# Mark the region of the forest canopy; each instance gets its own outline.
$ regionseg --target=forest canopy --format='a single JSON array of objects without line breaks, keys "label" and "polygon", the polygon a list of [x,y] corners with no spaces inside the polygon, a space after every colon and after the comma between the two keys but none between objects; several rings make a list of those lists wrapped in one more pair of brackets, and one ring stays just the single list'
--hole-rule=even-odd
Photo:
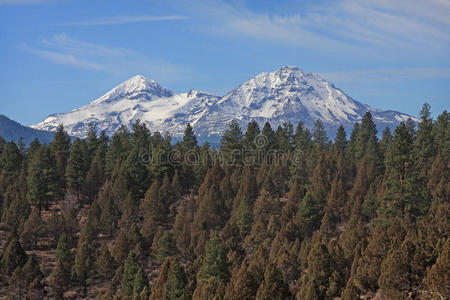
[{"label": "forest canopy", "polygon": [[122,126],[111,138],[91,126],[86,138],[71,140],[61,124],[48,145],[35,140],[27,147],[0,138],[0,297],[10,299],[342,299],[450,299],[450,173],[450,113],[444,111],[433,121],[428,103],[423,105],[419,124],[408,119],[393,130],[376,127],[369,111],[348,134],[341,125],[334,139],[329,138],[319,119],[311,130],[300,124],[286,123],[274,129],[268,122],[262,128],[253,120],[244,130],[234,121],[224,133],[219,146],[199,145],[192,127],[188,123],[182,140],[174,143],[169,135],[153,132],[138,120],[130,130]]}]

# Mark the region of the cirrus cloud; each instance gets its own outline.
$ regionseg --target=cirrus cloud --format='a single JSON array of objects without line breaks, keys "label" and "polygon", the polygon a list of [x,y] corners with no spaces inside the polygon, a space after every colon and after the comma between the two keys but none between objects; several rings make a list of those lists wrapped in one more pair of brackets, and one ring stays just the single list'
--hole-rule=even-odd
[{"label": "cirrus cloud", "polygon": [[50,38],[42,40],[40,45],[36,47],[25,45],[21,49],[54,63],[81,69],[86,69],[105,72],[113,75],[148,74],[163,81],[176,81],[190,73],[190,69],[185,66],[175,65],[169,62],[159,58],[150,57],[133,50],[124,48],[107,46],[79,40],[71,37],[65,34],[59,34]]}]

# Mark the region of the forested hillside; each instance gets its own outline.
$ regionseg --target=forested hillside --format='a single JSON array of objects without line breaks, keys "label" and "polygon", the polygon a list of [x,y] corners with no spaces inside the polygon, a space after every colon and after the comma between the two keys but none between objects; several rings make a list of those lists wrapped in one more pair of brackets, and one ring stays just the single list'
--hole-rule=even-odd
[{"label": "forested hillside", "polygon": [[170,136],[151,131],[138,121],[130,131],[122,127],[111,138],[92,127],[86,139],[71,141],[61,125],[48,145],[33,141],[28,148],[0,139],[0,242],[0,298],[15,299],[273,299],[450,299],[450,173],[450,113],[445,111],[432,121],[429,106],[424,104],[419,125],[411,121],[403,122],[392,132],[387,128],[379,136],[370,112],[347,134],[341,126],[334,141],[330,140],[321,122],[317,121],[312,131],[300,124],[288,124],[273,129],[267,122],[261,129],[255,121],[242,130],[235,121],[224,134],[218,150],[207,144],[199,145],[191,126],[187,125],[182,142],[172,143]]}]

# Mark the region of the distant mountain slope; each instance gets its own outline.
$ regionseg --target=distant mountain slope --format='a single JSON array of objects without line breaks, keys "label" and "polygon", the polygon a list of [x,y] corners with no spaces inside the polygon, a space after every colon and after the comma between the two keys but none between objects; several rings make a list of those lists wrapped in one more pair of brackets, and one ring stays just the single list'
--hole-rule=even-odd
[{"label": "distant mountain slope", "polygon": [[33,125],[33,128],[54,131],[59,124],[63,123],[70,136],[85,136],[90,122],[96,124],[97,128],[111,134],[122,125],[130,126],[137,118],[147,124],[151,131],[169,132],[173,137],[180,137],[187,123],[190,122],[201,140],[217,141],[220,136],[233,119],[238,120],[244,129],[250,120],[255,120],[262,126],[267,120],[275,127],[287,121],[296,124],[301,120],[307,127],[311,127],[317,118],[321,119],[332,136],[341,123],[349,132],[355,121],[359,121],[367,111],[371,112],[380,132],[385,126],[393,128],[411,116],[396,111],[382,111],[356,101],[330,83],[313,73],[306,73],[296,67],[283,67],[277,71],[260,74],[245,82],[222,97],[211,95],[194,90],[184,93],[178,94],[142,76],[136,76],[121,84],[103,96],[87,105],[69,112],[50,115],[43,122]]},{"label": "distant mountain slope", "polygon": [[90,123],[94,123],[99,130],[103,130],[110,135],[122,125],[131,126],[137,118],[145,122],[152,131],[169,132],[175,136],[180,136],[188,122],[194,123],[207,109],[217,101],[219,97],[193,90],[187,93],[177,94],[142,76],[136,76],[121,84],[103,96],[87,105],[67,113],[55,114],[51,115],[42,122],[33,126],[33,128],[54,131],[61,122],[70,135],[79,136],[84,136]]},{"label": "distant mountain slope", "polygon": [[24,126],[15,121],[14,121],[3,115],[0,115],[0,135],[7,141],[11,141],[18,142],[21,137],[23,138],[23,142],[27,145],[33,141],[36,137],[42,143],[50,143],[53,137],[53,133],[47,131],[39,130]]}]

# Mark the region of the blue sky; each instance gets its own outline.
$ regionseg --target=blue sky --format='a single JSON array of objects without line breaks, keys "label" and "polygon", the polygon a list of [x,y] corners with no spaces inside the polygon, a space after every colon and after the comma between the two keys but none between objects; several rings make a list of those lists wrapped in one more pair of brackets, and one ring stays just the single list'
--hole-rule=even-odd
[{"label": "blue sky", "polygon": [[221,95],[260,72],[273,71],[284,65],[295,65],[306,71],[318,73],[355,99],[381,109],[392,109],[416,115],[425,100],[431,104],[434,116],[450,106],[450,2],[446,0],[411,0],[243,1],[177,1],[121,0],[117,1],[53,0],[0,0],[0,112],[26,125],[37,123],[51,113],[68,111],[91,102],[118,84],[136,74],[144,75],[177,92],[182,92],[194,88]]}]

